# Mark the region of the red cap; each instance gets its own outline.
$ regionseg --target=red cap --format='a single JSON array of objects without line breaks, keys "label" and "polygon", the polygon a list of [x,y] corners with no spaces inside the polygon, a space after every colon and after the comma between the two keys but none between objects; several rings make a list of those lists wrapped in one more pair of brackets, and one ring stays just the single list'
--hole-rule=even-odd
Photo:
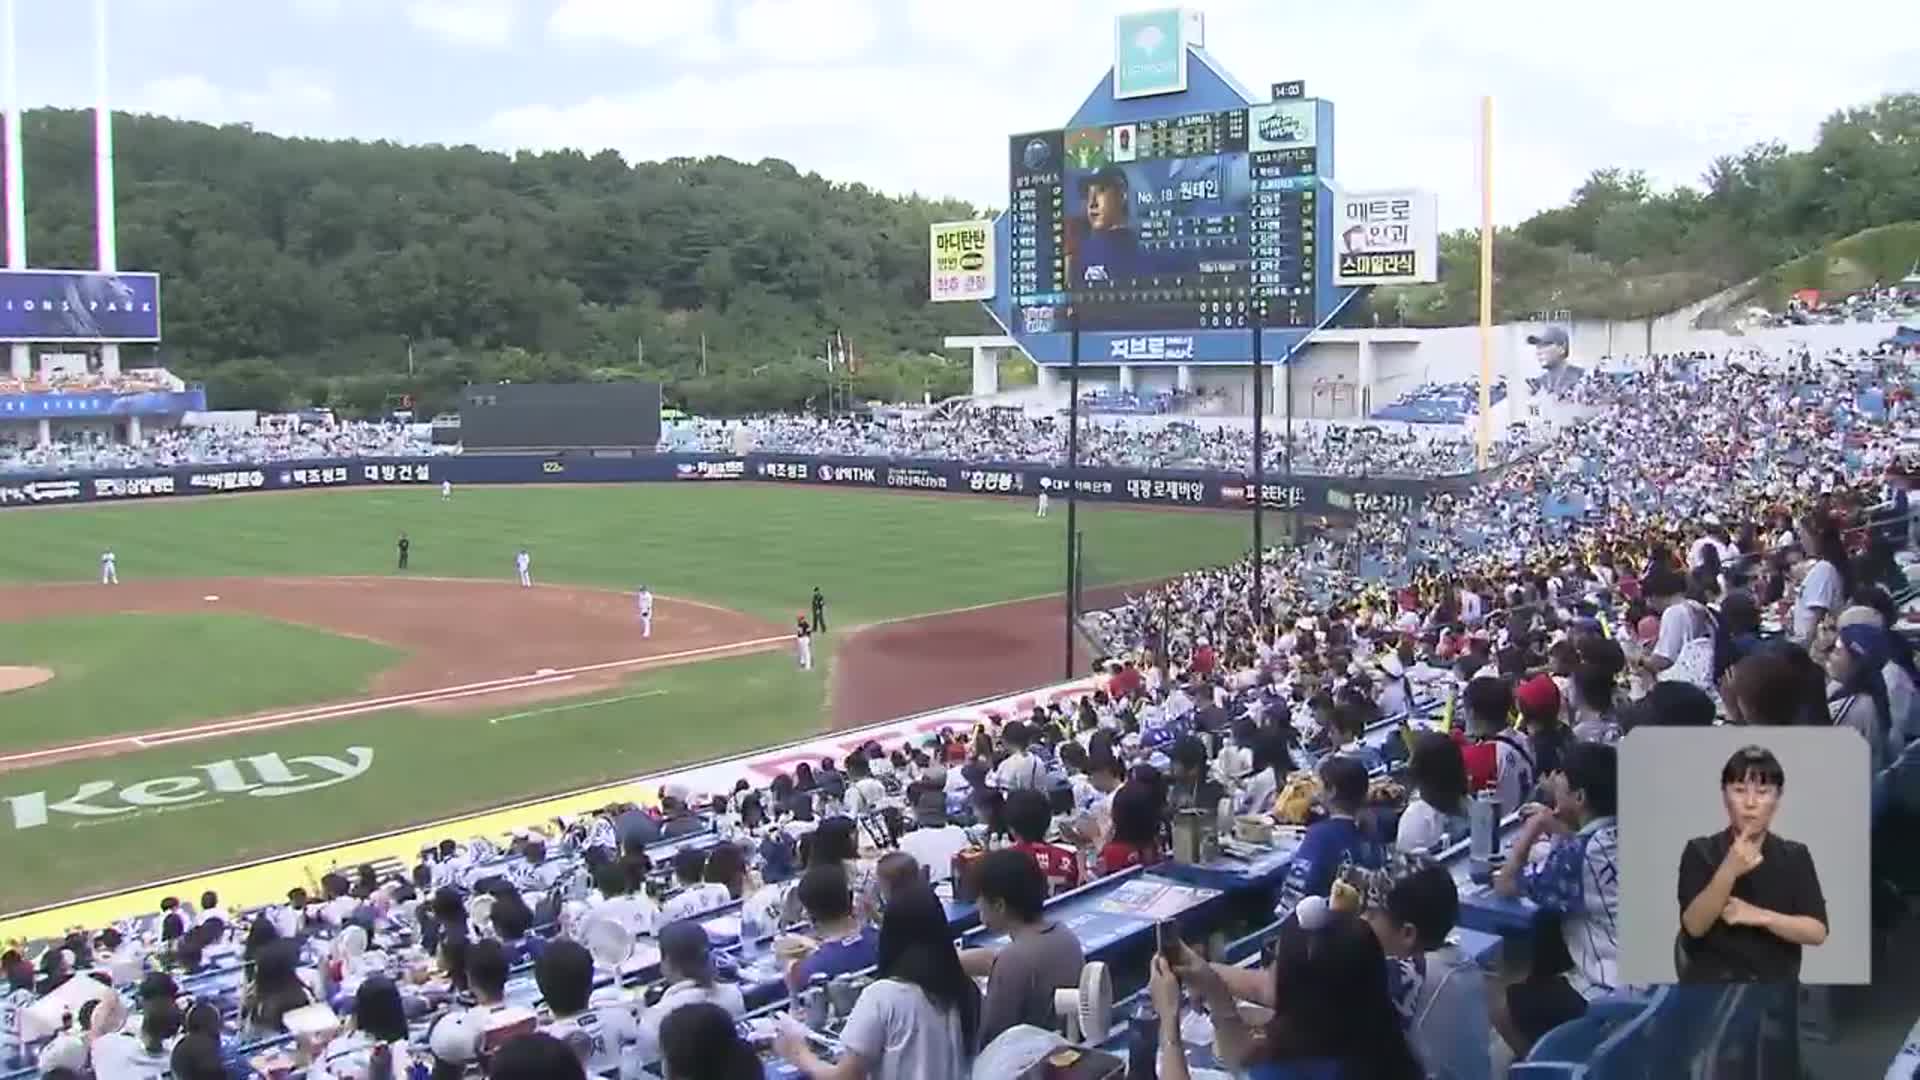
[{"label": "red cap", "polygon": [[1542,674],[1523,681],[1515,688],[1514,699],[1524,713],[1544,713],[1557,711],[1560,706],[1560,693],[1557,685],[1550,676]]}]

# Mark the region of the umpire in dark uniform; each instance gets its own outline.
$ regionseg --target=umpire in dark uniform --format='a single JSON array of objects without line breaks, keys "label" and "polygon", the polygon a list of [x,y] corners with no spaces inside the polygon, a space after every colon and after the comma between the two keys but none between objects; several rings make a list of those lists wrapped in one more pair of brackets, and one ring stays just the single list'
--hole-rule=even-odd
[{"label": "umpire in dark uniform", "polygon": [[825,613],[825,599],[820,589],[817,585],[812,592],[811,602],[812,624],[814,629],[819,632],[826,632],[827,624]]},{"label": "umpire in dark uniform", "polygon": [[410,541],[405,532],[401,533],[397,542],[397,550],[398,554],[397,569],[402,570],[408,570],[410,546]]}]

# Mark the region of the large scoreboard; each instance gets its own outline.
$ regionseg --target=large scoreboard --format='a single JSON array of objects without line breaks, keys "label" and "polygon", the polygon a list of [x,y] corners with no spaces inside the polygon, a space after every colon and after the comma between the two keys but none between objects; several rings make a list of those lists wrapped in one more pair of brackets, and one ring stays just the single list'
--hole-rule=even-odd
[{"label": "large scoreboard", "polygon": [[1077,310],[1082,330],[1244,330],[1262,316],[1274,328],[1312,327],[1316,320],[1315,235],[1320,166],[1313,100],[1291,100],[1233,109],[1016,136],[1011,140],[1010,247],[1011,295],[1017,332],[1040,334],[1063,331],[1066,311]]}]

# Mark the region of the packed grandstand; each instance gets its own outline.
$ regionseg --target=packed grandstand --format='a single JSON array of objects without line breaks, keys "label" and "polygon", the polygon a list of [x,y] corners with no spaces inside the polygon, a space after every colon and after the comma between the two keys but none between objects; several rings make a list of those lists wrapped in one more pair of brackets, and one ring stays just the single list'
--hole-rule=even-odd
[{"label": "packed grandstand", "polygon": [[[1183,947],[1143,994],[1175,1015],[1161,1047],[1182,1043],[1176,973],[1230,1026],[1236,997],[1300,1011],[1378,1012],[1381,1076],[1486,1077],[1590,1012],[1644,1009],[1648,993],[1620,977],[1617,740],[1638,726],[1842,724],[1871,747],[1875,933],[1895,929],[1920,881],[1912,830],[1920,820],[1920,677],[1910,644],[1909,448],[1920,430],[1910,399],[1910,360],[1890,354],[1855,362],[1702,358],[1589,383],[1579,394],[1591,414],[1486,486],[1434,497],[1408,521],[1365,523],[1354,535],[1259,553],[1264,588],[1255,604],[1251,562],[1195,572],[1088,616],[1104,652],[1093,687],[1020,716],[796,764],[764,784],[709,791],[668,783],[656,807],[621,805],[512,836],[448,836],[409,865],[347,867],[263,910],[232,911],[190,882],[148,916],[7,949],[9,1067],[101,1076],[246,1074],[361,1077],[375,1061],[458,1072],[524,1029],[582,1043],[590,1071],[632,1077],[656,1062],[684,1076],[693,1057],[741,1053],[735,1021],[753,1011],[783,1058],[813,1066],[814,1052],[769,1018],[792,993],[841,1031],[841,1053],[884,1053],[864,976],[916,947],[983,980],[952,1054],[980,1062],[1048,1042],[1057,992],[1082,985],[1083,944],[1057,929],[1047,902],[1092,881],[1181,865],[1183,810],[1276,824],[1292,845],[1277,862],[1240,843],[1245,892],[1273,919],[1245,939],[1286,943],[1345,905],[1384,919],[1392,954],[1369,933],[1289,956],[1326,1002],[1274,996],[1276,974],[1257,951],[1210,965]],[[787,417],[747,424],[754,446],[812,452],[1012,458],[1059,454],[1057,423],[973,411],[941,425],[893,430]],[[140,454],[412,453],[392,427],[351,425],[286,444],[205,433],[170,435]],[[1515,982],[1481,970],[1486,912],[1552,913],[1564,969]],[[1460,846],[1479,798],[1547,808],[1508,827],[1515,853],[1546,845],[1545,859],[1513,858],[1486,883],[1466,877]],[[1186,434],[1093,441],[1095,455],[1243,468],[1250,444]],[[1370,468],[1458,467],[1452,454],[1390,442]],[[984,918],[989,936],[955,956],[953,934]],[[1350,447],[1297,448],[1301,461],[1339,462]],[[900,1020],[910,1035],[942,1014],[924,1007]],[[619,990],[646,984],[665,993],[631,1005]],[[737,452],[732,426],[694,430]],[[1385,979],[1344,978],[1355,965],[1385,967]]]}]

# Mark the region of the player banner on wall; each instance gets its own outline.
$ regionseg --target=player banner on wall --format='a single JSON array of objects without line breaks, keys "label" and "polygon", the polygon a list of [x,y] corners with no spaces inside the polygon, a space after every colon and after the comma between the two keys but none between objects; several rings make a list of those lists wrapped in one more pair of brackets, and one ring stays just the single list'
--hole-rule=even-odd
[{"label": "player banner on wall", "polygon": [[1437,198],[1431,193],[1405,189],[1364,192],[1335,191],[1334,198],[1335,284],[1339,286],[1426,283],[1438,281],[1437,224]]},{"label": "player banner on wall", "polygon": [[995,295],[995,255],[993,241],[993,223],[987,219],[933,224],[930,231],[930,300],[936,302],[991,300]]},{"label": "player banner on wall", "polygon": [[67,270],[0,271],[0,342],[144,342],[161,340],[158,275],[148,273],[109,273]]}]

